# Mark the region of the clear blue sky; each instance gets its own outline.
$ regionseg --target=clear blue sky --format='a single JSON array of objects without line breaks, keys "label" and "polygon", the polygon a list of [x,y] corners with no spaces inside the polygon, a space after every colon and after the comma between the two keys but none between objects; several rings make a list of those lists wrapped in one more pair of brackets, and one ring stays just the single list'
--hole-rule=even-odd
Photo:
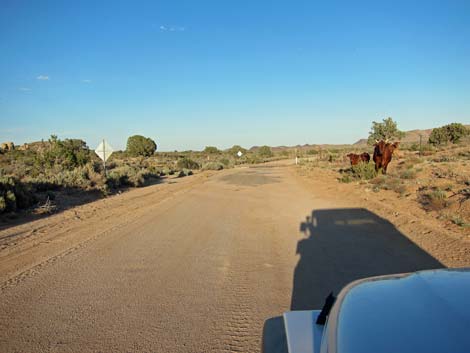
[{"label": "clear blue sky", "polygon": [[312,1],[258,1],[252,0],[176,1],[41,1],[1,0],[0,5],[0,140],[11,140],[18,143],[46,138],[53,133],[63,137],[84,138],[92,148],[104,136],[115,148],[124,148],[128,135],[141,134],[155,138],[160,150],[200,149],[209,144],[224,148],[237,143],[247,147],[260,144],[287,145],[310,143],[351,143],[367,135],[372,121],[392,116],[403,130],[433,127],[455,121],[470,124],[470,1]]}]

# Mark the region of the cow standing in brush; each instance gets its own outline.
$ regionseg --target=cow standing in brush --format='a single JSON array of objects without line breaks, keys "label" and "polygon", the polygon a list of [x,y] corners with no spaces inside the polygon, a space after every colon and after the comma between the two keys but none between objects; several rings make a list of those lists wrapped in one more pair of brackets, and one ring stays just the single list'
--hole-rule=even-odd
[{"label": "cow standing in brush", "polygon": [[379,169],[382,169],[382,173],[386,175],[388,164],[391,162],[394,151],[398,148],[399,142],[390,143],[386,140],[376,140],[374,147],[373,161],[375,162],[375,169],[377,173]]},{"label": "cow standing in brush", "polygon": [[353,166],[359,164],[360,162],[369,163],[370,159],[370,157],[369,153],[365,152],[359,155],[360,154],[357,154],[351,153],[346,156],[350,159],[351,166]]}]

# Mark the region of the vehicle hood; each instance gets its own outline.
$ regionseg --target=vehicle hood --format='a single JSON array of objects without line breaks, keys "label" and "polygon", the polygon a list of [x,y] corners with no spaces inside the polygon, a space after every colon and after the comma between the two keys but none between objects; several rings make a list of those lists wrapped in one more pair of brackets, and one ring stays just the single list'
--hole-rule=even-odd
[{"label": "vehicle hood", "polygon": [[470,352],[470,269],[445,269],[371,278],[354,282],[342,290],[330,314],[326,334],[328,352],[349,353],[382,352],[404,353],[429,352]]}]

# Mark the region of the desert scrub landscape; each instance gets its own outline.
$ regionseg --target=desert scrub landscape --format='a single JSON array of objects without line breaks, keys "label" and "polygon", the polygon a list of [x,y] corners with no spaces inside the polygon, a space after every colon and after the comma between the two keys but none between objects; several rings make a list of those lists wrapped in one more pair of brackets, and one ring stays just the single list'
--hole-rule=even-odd
[{"label": "desert scrub landscape", "polygon": [[365,151],[373,155],[373,147],[369,145],[353,146],[339,150],[322,152],[322,159],[318,154],[312,155],[304,154],[300,160],[299,173],[313,178],[329,179],[343,185],[341,190],[344,194],[347,190],[358,191],[357,196],[367,195],[367,200],[375,200],[381,203],[393,205],[397,212],[407,212],[420,211],[424,212],[424,216],[437,220],[443,227],[466,234],[470,234],[470,141],[468,133],[464,133],[457,141],[444,143],[433,143],[426,141],[420,145],[416,142],[403,144],[394,154],[386,175],[375,171],[375,165],[373,161],[352,166],[346,155],[351,152],[358,153]]},{"label": "desert scrub landscape", "polygon": [[[53,135],[46,141],[34,142],[15,147],[13,144],[0,151],[0,213],[3,221],[17,217],[19,213],[46,214],[51,213],[121,192],[127,189],[159,183],[171,178],[179,178],[189,176],[198,171],[212,170],[216,171],[244,164],[261,163],[283,158],[280,153],[274,154],[268,146],[247,150],[237,145],[224,151],[212,146],[206,147],[203,151],[163,152],[156,152],[156,143],[149,138],[137,135],[129,137],[126,150],[114,152],[107,161],[105,174],[103,163],[85,141],[78,139],[61,139]],[[237,155],[240,150],[241,156]]]}]

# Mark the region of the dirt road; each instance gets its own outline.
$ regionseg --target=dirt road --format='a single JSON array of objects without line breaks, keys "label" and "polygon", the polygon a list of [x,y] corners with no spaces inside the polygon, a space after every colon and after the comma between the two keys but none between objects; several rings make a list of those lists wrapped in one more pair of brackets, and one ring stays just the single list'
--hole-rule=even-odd
[{"label": "dirt road", "polygon": [[211,176],[197,175],[169,185],[156,185],[78,208],[70,212],[2,231],[0,239],[11,239],[0,252],[0,276],[2,283],[0,306],[0,352],[259,352],[263,321],[290,309],[318,308],[329,291],[337,291],[349,281],[366,276],[442,267],[439,262],[409,240],[390,223],[367,210],[330,200],[306,189],[286,166],[264,167],[227,170]]}]

